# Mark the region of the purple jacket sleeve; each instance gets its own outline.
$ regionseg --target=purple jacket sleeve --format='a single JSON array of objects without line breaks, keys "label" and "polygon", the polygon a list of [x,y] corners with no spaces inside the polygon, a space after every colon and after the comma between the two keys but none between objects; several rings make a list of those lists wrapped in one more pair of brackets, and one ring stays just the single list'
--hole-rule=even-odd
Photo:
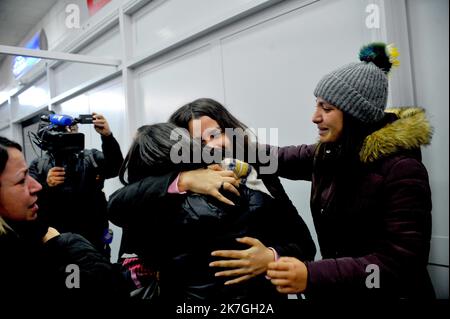
[{"label": "purple jacket sleeve", "polygon": [[293,180],[304,180],[311,181],[312,177],[313,165],[313,161],[316,145],[301,145],[297,146],[290,146],[274,148],[276,153],[277,151],[278,165],[277,175],[281,177]]}]

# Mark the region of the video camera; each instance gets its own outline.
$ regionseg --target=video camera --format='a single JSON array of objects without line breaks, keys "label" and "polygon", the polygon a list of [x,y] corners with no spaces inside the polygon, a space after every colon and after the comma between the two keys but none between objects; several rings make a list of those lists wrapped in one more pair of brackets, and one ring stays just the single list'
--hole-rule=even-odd
[{"label": "video camera", "polygon": [[92,114],[80,115],[76,118],[66,115],[51,114],[41,115],[41,123],[37,133],[33,142],[42,150],[46,151],[52,155],[55,159],[55,164],[58,166],[62,166],[67,158],[84,150],[84,133],[74,133],[70,132],[70,127],[77,124],[93,124],[93,118]]}]

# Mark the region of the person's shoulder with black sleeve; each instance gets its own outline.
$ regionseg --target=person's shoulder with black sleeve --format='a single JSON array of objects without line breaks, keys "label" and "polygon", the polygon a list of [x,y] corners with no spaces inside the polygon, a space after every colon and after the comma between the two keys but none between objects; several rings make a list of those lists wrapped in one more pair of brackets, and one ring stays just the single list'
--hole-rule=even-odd
[{"label": "person's shoulder with black sleeve", "polygon": [[171,183],[175,180],[179,173],[180,172],[174,171],[158,176],[149,176],[137,182],[127,185],[116,191],[109,197],[108,206],[108,218],[115,224],[119,226],[126,224],[128,220],[132,219],[154,207],[155,201],[171,200],[172,197],[168,195],[167,191]]},{"label": "person's shoulder with black sleeve", "polygon": [[28,258],[26,249],[14,232],[8,230],[5,234],[0,234],[0,251],[2,255],[2,259],[0,263],[0,296],[3,301],[8,300],[12,300],[27,291],[24,287],[29,286],[31,292],[34,291],[35,282],[34,281],[36,273],[35,274],[34,262]]},{"label": "person's shoulder with black sleeve", "polygon": [[[80,235],[72,233],[63,233],[51,239],[44,246],[44,251],[49,269],[54,270],[53,283],[58,291],[71,296],[84,298],[89,297],[95,297],[99,299],[105,299],[109,298],[118,299],[126,299],[128,295],[128,286],[126,272],[117,265],[112,264],[99,252],[94,248],[90,242]],[[76,276],[78,272],[79,276],[79,286],[75,289],[77,282],[75,277],[71,283],[75,286],[72,289],[68,288],[67,283],[70,275]]]},{"label": "person's shoulder with black sleeve", "polygon": [[0,251],[3,257],[0,263],[0,294],[2,301],[6,301],[3,297],[7,294],[8,300],[17,301],[18,298],[22,299],[24,295],[29,295],[38,298],[42,295],[53,294],[53,289],[48,283],[49,276],[46,268],[43,263],[42,238],[49,227],[44,223],[38,219],[33,221],[8,221],[8,225],[5,232],[0,235]]},{"label": "person's shoulder with black sleeve", "polygon": [[90,157],[89,152],[92,154],[91,165],[97,166],[101,169],[103,177],[106,179],[112,178],[118,176],[119,171],[124,159],[118,142],[113,135],[112,132],[109,136],[101,135],[102,147],[102,152],[96,149],[84,150]]}]

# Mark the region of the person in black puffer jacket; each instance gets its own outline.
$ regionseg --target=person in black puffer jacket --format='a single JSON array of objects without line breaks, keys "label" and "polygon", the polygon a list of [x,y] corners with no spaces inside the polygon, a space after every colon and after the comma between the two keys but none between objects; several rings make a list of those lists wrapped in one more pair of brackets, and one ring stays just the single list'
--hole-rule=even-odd
[{"label": "person in black puffer jacket", "polygon": [[[264,258],[274,260],[274,251],[265,247],[272,247],[276,252],[292,245],[301,246],[301,237],[289,219],[282,219],[277,216],[277,210],[283,209],[279,200],[272,197],[269,191],[263,192],[249,188],[241,181],[239,194],[229,194],[236,205],[228,205],[211,197],[195,193],[175,194],[166,194],[148,201],[136,198],[132,210],[111,210],[109,217],[112,222],[124,228],[128,252],[136,253],[147,267],[159,270],[160,276],[161,298],[171,300],[206,301],[210,302],[228,300],[275,300],[284,299],[264,276],[265,269],[241,282],[231,285],[225,284],[226,280],[215,275],[215,270],[209,265],[218,258],[211,256],[211,252],[224,249],[244,250],[248,242],[258,238],[255,244],[266,249]],[[191,139],[187,130],[179,128],[172,124],[164,123],[140,127],[126,158],[120,174],[121,180],[127,173],[127,183],[144,183],[147,176],[177,175],[181,171],[188,171],[206,165],[203,163],[191,163],[191,156],[184,157],[185,161],[177,163],[174,147],[186,152],[205,151]],[[133,194],[128,192],[129,198],[122,198],[125,203],[133,199]],[[120,203],[121,199],[115,198],[117,206],[127,207]]]}]

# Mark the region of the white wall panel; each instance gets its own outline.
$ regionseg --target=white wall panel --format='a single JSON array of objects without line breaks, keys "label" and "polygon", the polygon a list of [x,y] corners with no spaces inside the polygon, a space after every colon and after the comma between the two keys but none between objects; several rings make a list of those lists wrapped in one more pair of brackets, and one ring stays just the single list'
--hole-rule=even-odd
[{"label": "white wall panel", "polygon": [[12,138],[11,133],[11,131],[9,127],[5,127],[5,128],[0,129],[0,136],[2,136],[10,139]]},{"label": "white wall panel", "polygon": [[[123,92],[121,83],[118,81],[113,81],[112,83],[108,83],[86,94],[88,99],[89,110],[88,113],[95,112],[101,114],[105,117],[109,124],[111,131],[121,147],[123,155],[127,152],[130,141],[126,133],[125,121],[124,120],[125,106]],[[86,148],[95,148],[101,151],[101,139],[99,134],[95,130],[92,125],[80,125],[90,130],[90,140],[87,141]],[[105,192],[108,196],[117,189],[122,186],[117,178],[106,180],[105,187]]]},{"label": "white wall panel", "polygon": [[439,265],[446,265],[446,267],[429,267],[438,298],[448,298],[449,276],[449,149],[448,141],[449,137],[449,38],[449,2],[445,0],[426,1],[414,0],[406,0],[409,25],[411,55],[413,63],[413,73],[416,98],[416,103],[426,109],[431,122],[435,129],[431,145],[423,149],[423,159],[429,173],[433,205],[433,237],[430,258],[430,262]]},{"label": "white wall panel", "polygon": [[[104,75],[116,69],[115,67],[76,63],[63,63],[54,70],[55,86],[55,94],[58,95],[83,83],[89,80],[97,78],[102,75]],[[93,56],[115,58],[120,57],[121,48],[119,28],[115,27],[89,45],[80,52],[79,53]]]},{"label": "white wall panel", "polygon": [[208,46],[169,60],[155,67],[145,70],[139,71],[137,77],[137,98],[139,105],[143,108],[142,121],[139,125],[167,121],[171,113],[184,104],[200,97],[209,97],[222,100],[222,91],[220,79],[221,79],[218,67],[219,63],[215,58],[214,51],[210,46]]},{"label": "white wall panel", "polygon": [[28,117],[33,114],[46,107],[49,100],[49,94],[47,82],[45,76],[25,91],[18,95],[17,99],[13,99],[11,116],[13,121]]},{"label": "white wall panel", "polygon": [[0,128],[5,127],[3,126],[9,125],[10,119],[10,115],[9,106],[8,102],[4,102],[6,103],[0,105]]},{"label": "white wall panel", "polygon": [[[343,0],[313,4],[278,17],[222,40],[224,81],[227,105],[232,112],[247,125],[257,128],[278,128],[279,145],[314,143],[317,135],[316,127],[311,121],[315,100],[313,93],[316,84],[322,76],[339,66],[356,61],[359,48],[365,42],[364,35],[361,30],[364,26],[364,7],[360,0]],[[285,181],[286,190],[311,230],[314,229],[309,207],[310,183]]]},{"label": "white wall panel", "polygon": [[22,106],[28,106],[39,107],[48,104],[49,100],[49,93],[48,84],[46,78],[44,77],[22,93],[18,95],[18,103]]},{"label": "white wall panel", "polygon": [[[100,87],[94,91],[88,93],[89,100],[90,112],[96,112],[104,115],[107,120],[114,135],[125,152],[129,144],[129,141],[126,135],[124,117],[125,109],[123,91],[121,83],[118,81],[114,81],[114,83],[108,83]],[[95,139],[92,142],[92,147],[97,148],[101,147],[101,141]]]},{"label": "white wall panel", "polygon": [[435,130],[431,145],[424,149],[424,160],[429,171],[432,182],[433,200],[433,211],[435,215],[434,234],[449,237],[449,179],[449,147],[448,143],[449,133],[449,79],[448,75],[449,65],[449,42],[448,38],[449,32],[448,28],[449,24],[448,1],[442,0],[433,1],[434,5],[430,5],[426,2],[408,0],[408,4],[410,20],[415,22],[410,26],[412,54],[414,62],[414,74],[417,104],[426,109],[433,125]]},{"label": "white wall panel", "polygon": [[188,0],[167,0],[163,1],[153,1],[146,7],[133,16],[133,27],[135,35],[134,42],[135,53],[138,54],[149,51],[153,51],[170,45],[192,34],[206,29],[249,8],[265,3],[268,0]]}]

